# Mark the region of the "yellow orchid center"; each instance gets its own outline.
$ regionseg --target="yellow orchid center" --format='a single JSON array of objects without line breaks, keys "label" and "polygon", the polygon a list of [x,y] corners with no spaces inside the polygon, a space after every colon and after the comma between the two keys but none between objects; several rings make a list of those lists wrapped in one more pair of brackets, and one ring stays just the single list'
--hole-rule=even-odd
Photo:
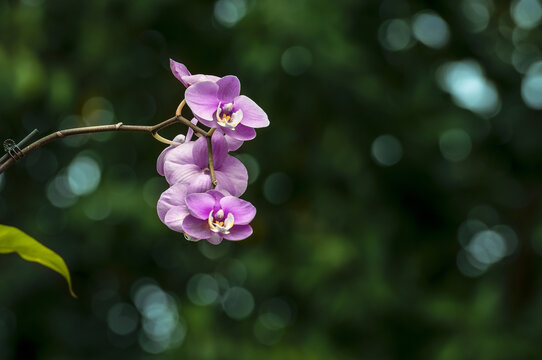
[{"label": "yellow orchid center", "polygon": [[233,103],[229,103],[225,104],[219,103],[215,116],[218,124],[223,127],[226,127],[232,130],[235,130],[235,127],[242,121],[243,117],[243,113],[241,109],[234,111]]},{"label": "yellow orchid center", "polygon": [[234,223],[234,215],[230,212],[224,219],[224,212],[222,209],[218,210],[213,217],[213,210],[209,214],[208,221],[209,227],[212,232],[226,234],[230,234],[229,230],[233,227]]}]

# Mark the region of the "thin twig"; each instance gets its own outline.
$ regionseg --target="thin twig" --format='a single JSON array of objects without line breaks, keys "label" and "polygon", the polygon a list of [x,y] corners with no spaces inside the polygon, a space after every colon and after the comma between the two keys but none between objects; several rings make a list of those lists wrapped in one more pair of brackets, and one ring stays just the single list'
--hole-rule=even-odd
[{"label": "thin twig", "polygon": [[[16,144],[17,149],[19,149],[31,139],[34,135],[38,133],[38,131],[39,130],[35,129],[24,138],[20,141],[20,142]],[[0,164],[1,164],[11,156],[12,156],[10,152],[8,151],[7,153],[3,155],[0,159]]]},{"label": "thin twig", "polygon": [[[195,132],[207,137],[208,132],[191,123],[189,120],[181,116],[176,116],[152,126],[125,125],[121,122],[117,123],[118,124],[75,128],[57,131],[41,138],[32,143],[21,150],[21,157],[55,140],[74,135],[88,134],[95,133],[117,131],[124,131],[147,132],[153,135],[157,133],[160,130],[172,124],[180,122],[192,128]],[[0,175],[8,168],[16,161],[12,158],[8,158],[4,163],[0,164]]]},{"label": "thin twig", "polygon": [[216,128],[211,128],[206,134],[207,147],[208,151],[208,160],[211,179],[211,189],[213,189],[217,186],[218,182],[217,181],[214,166],[214,164],[212,146],[212,136]]}]

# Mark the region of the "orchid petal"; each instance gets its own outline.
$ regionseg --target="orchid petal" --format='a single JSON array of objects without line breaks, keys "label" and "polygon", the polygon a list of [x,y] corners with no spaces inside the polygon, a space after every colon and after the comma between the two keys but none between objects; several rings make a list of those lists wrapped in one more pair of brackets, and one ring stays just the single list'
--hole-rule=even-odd
[{"label": "orchid petal", "polygon": [[225,138],[228,145],[228,151],[234,151],[240,148],[244,142],[243,140],[239,140],[234,138],[229,135],[226,135],[225,133]]},{"label": "orchid petal", "polygon": [[[189,126],[187,133],[185,142],[191,141],[192,138],[194,134],[194,130],[190,127]],[[191,121],[191,122],[193,125],[197,125],[198,121],[196,118],[193,118]]]},{"label": "orchid petal", "polygon": [[[227,156],[228,156],[228,151],[226,139],[225,139],[223,134],[215,131],[211,138],[212,143],[213,161],[215,169],[219,169]],[[208,154],[207,141],[205,137],[200,137],[195,143],[193,150],[193,160],[200,168],[204,169],[208,167]]]},{"label": "orchid petal", "polygon": [[204,169],[208,167],[208,153],[206,137],[202,136],[196,140],[192,151],[193,163],[197,165],[200,169]]},{"label": "orchid petal", "polygon": [[235,139],[243,141],[254,139],[256,136],[256,131],[251,127],[245,126],[242,121],[241,123],[236,126],[235,129],[230,129],[226,127],[221,128],[225,134]]},{"label": "orchid petal", "polygon": [[215,204],[215,199],[212,195],[205,193],[193,193],[186,196],[185,202],[191,215],[199,219],[205,220],[209,217],[209,213],[213,211]]},{"label": "orchid petal", "polygon": [[171,185],[178,183],[182,183],[191,184],[194,178],[202,173],[200,168],[196,165],[192,164],[183,164],[181,165],[166,161],[164,168],[165,177],[167,182]]},{"label": "orchid petal", "polygon": [[267,127],[270,123],[267,115],[264,110],[248,97],[242,95],[235,98],[234,102],[236,107],[243,110],[243,115],[242,124],[250,127],[255,128]]},{"label": "orchid petal", "polygon": [[187,68],[184,64],[180,63],[177,62],[171,59],[170,60],[170,67],[173,74],[186,88],[190,85],[184,80],[183,81],[183,77],[189,76],[191,75]]},{"label": "orchid petal", "polygon": [[[222,234],[223,238],[231,241],[235,241],[242,240],[250,236],[253,232],[253,231],[250,225],[235,225],[229,230],[229,234]],[[183,225],[184,227],[184,222]]]},{"label": "orchid petal", "polygon": [[209,228],[207,220],[198,219],[191,215],[187,215],[184,219],[182,223],[182,227],[185,233],[193,237],[200,239],[208,239],[211,237],[212,233]]},{"label": "orchid petal", "polygon": [[229,103],[233,102],[234,99],[239,96],[240,92],[240,82],[237,77],[232,75],[228,75],[218,80],[216,83],[218,86],[217,98],[222,104]]},{"label": "orchid petal", "polygon": [[216,76],[210,75],[198,74],[194,74],[196,75],[183,76],[182,79],[184,82],[188,84],[187,88],[188,87],[199,82],[206,81],[217,82],[220,78]]},{"label": "orchid petal", "polygon": [[[178,146],[179,145],[170,145],[162,151],[158,157],[157,162],[157,171],[160,175],[164,176],[164,165],[166,156],[170,150],[171,150]],[[173,141],[177,143],[183,143],[186,141],[190,141],[186,139],[188,138],[183,135],[177,135],[174,139]]]},{"label": "orchid petal", "polygon": [[217,180],[217,184],[216,189],[220,190],[221,191],[225,190],[226,191],[233,194],[237,194],[238,190],[235,185],[228,177],[228,176],[220,171],[215,171],[215,175]]},{"label": "orchid petal", "polygon": [[248,224],[252,221],[256,214],[256,208],[249,202],[238,198],[233,196],[226,196],[220,200],[220,205],[226,214],[227,213],[233,214],[235,223],[235,225],[244,225]]},{"label": "orchid petal", "polygon": [[168,189],[162,193],[157,203],[157,209],[158,215],[163,223],[166,215],[166,214],[171,208],[176,207],[183,207],[188,214],[188,209],[186,208],[186,204],[184,200],[186,196],[187,192],[187,185],[180,183],[172,186]]},{"label": "orchid petal", "polygon": [[175,146],[169,151],[164,155],[164,160],[165,164],[168,163],[172,163],[182,165],[193,164],[193,158],[192,149],[195,143],[191,141],[190,142],[186,142],[180,145]]},{"label": "orchid petal", "polygon": [[219,102],[217,95],[219,87],[216,83],[207,81],[199,82],[187,88],[185,95],[186,102],[192,111],[196,116],[209,121],[212,121],[217,109]]},{"label": "orchid petal", "polygon": [[224,179],[224,178],[231,182],[233,189],[226,188],[226,190],[234,196],[238,196],[242,195],[245,191],[247,187],[248,181],[248,173],[246,168],[241,161],[236,158],[232,156],[227,156],[219,170],[215,172],[219,186]]},{"label": "orchid petal", "polygon": [[163,221],[166,226],[175,231],[184,232],[182,225],[183,222],[186,217],[189,216],[189,212],[186,211],[186,207],[177,206],[172,208],[167,212]]},{"label": "orchid petal", "polygon": [[211,188],[211,178],[209,174],[204,173],[200,170],[197,174],[192,176],[188,181],[188,193],[199,193],[207,191]]}]

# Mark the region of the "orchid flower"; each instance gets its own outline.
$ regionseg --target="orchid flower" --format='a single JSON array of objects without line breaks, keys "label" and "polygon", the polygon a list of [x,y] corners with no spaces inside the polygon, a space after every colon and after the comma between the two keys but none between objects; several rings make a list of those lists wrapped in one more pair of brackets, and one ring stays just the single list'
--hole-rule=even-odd
[{"label": "orchid flower", "polygon": [[214,190],[210,190],[205,193],[196,193],[187,195],[185,201],[189,214],[183,217],[182,224],[183,232],[192,238],[202,239],[206,239],[213,244],[219,244],[223,239],[234,241],[243,240],[252,234],[252,229],[249,224],[256,214],[256,209],[253,205],[246,201],[233,196],[226,196],[221,192]]},{"label": "orchid flower", "polygon": [[237,77],[230,75],[214,81],[202,81],[195,83],[187,88],[185,95],[186,102],[197,119],[205,125],[211,127],[215,127],[225,134],[230,136],[235,139],[244,141],[253,139],[256,135],[254,128],[259,128],[269,126],[269,121],[267,115],[256,103],[249,98],[240,94],[240,83]]},{"label": "orchid flower", "polygon": [[[159,158],[157,165],[159,173],[161,169],[169,184],[172,185],[180,182],[188,185],[188,193],[201,192],[205,192],[211,188],[211,182],[206,139],[201,137],[195,141],[188,141],[173,148],[169,148],[162,158]],[[212,136],[211,140],[213,153],[213,161],[215,173],[218,184],[216,190],[225,190],[235,196],[240,196],[246,189],[248,181],[248,174],[244,165],[236,158],[228,154],[228,147],[224,135],[219,132],[215,132]]]}]

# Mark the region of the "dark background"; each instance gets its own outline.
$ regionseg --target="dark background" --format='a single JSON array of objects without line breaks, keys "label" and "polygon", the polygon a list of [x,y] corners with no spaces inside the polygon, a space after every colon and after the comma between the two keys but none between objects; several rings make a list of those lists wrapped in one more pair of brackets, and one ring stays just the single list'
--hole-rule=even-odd
[{"label": "dark background", "polygon": [[[71,269],[77,300],[70,297],[63,279],[52,271],[13,255],[2,255],[0,265],[0,359],[525,359],[542,357],[542,231],[541,204],[542,104],[541,6],[537,0],[505,2],[486,0],[440,1],[298,0],[132,1],[5,0],[0,3],[0,136],[19,140],[36,127],[43,135],[62,128],[113,123],[150,125],[172,117],[185,89],[169,72],[169,57],[186,64],[193,73],[239,76],[243,92],[267,111],[272,124],[235,153],[249,167],[250,185],[244,197],[258,207],[253,236],[243,242],[214,245],[188,242],[162,224],[156,214],[156,202],[167,183],[155,171],[156,158],[164,146],[143,133],[112,133],[59,140],[31,154],[0,177],[0,223],[18,227],[61,255]],[[187,130],[179,124],[162,133],[170,138]]]}]

